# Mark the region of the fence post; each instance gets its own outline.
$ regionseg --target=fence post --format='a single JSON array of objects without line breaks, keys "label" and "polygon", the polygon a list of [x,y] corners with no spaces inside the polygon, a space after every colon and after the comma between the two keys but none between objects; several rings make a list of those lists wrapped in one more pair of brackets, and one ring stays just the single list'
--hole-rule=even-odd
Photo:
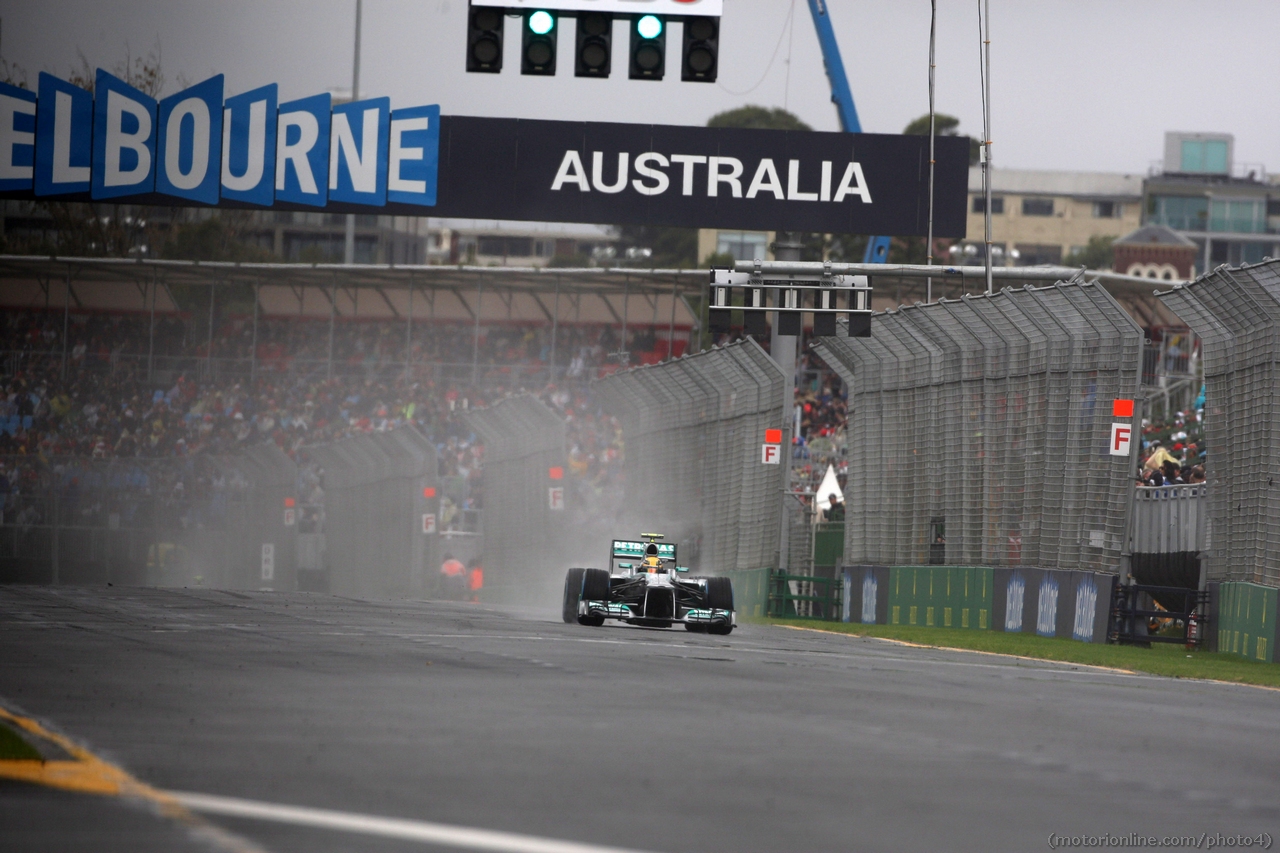
[{"label": "fence post", "polygon": [[53,518],[51,544],[51,585],[57,585],[60,581],[60,555],[59,550],[60,528],[60,512],[58,488],[56,469],[53,469],[53,474],[51,478],[52,502],[52,512]]},{"label": "fence post", "polygon": [[71,272],[69,264],[66,269],[65,280],[64,305],[64,325],[62,339],[62,358],[60,379],[65,380],[67,371],[68,343],[69,331],[69,304],[71,296]]},{"label": "fence post", "polygon": [[259,304],[258,306],[260,283],[255,279],[254,286],[254,299],[251,352],[251,387],[256,381],[256,355],[258,336]]},{"label": "fence post", "polygon": [[207,377],[206,381],[213,382],[213,358],[212,353],[214,330],[214,316],[216,308],[216,288],[217,280],[215,279],[210,285],[210,297],[208,330],[207,347],[206,370]]},{"label": "fence post", "polygon": [[147,381],[151,383],[153,376],[154,334],[155,319],[156,293],[158,289],[158,273],[153,272],[150,288],[151,304],[150,308]]}]

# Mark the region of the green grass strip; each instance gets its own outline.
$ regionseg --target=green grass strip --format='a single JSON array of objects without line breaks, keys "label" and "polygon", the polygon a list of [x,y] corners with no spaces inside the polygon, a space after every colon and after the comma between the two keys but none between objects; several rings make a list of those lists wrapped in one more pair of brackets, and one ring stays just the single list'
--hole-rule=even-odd
[{"label": "green grass strip", "polygon": [[1033,634],[896,625],[875,625],[796,619],[766,619],[765,624],[815,629],[859,636],[889,639],[930,646],[1019,656],[1037,659],[1106,667],[1172,677],[1216,680],[1276,688],[1280,688],[1280,666],[1249,660],[1231,655],[1189,650],[1177,644],[1152,644],[1151,648],[1079,642],[1067,639],[1041,637]]},{"label": "green grass strip", "polygon": [[0,723],[0,760],[41,760],[43,756],[24,739],[5,724]]}]

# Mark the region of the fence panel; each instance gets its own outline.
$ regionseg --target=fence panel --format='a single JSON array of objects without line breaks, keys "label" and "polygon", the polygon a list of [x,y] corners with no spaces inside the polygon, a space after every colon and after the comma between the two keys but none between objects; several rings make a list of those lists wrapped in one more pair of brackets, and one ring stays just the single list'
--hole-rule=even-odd
[{"label": "fence panel", "polygon": [[422,596],[428,593],[434,576],[434,543],[427,541],[431,536],[424,531],[422,515],[438,513],[436,449],[432,443],[410,426],[390,432],[357,435],[327,444],[307,447],[308,456],[323,467],[326,562],[329,589],[336,594],[367,597]]},{"label": "fence panel", "polygon": [[1209,513],[1212,526],[1206,571],[1210,581],[1236,581],[1280,587],[1280,462],[1274,453],[1280,407],[1275,398],[1280,349],[1280,260],[1269,260],[1256,265],[1233,268],[1221,267],[1190,283],[1156,295],[1201,338],[1205,384],[1205,430],[1208,447],[1207,470]]},{"label": "fence panel", "polygon": [[484,443],[484,516],[482,546],[486,595],[493,600],[511,600],[532,583],[542,584],[563,571],[568,524],[566,518],[576,497],[565,477],[565,423],[562,417],[533,396],[519,395],[467,414],[466,421]]},{"label": "fence panel", "polygon": [[704,572],[758,569],[776,565],[779,538],[783,465],[762,465],[760,455],[766,429],[784,429],[781,371],[754,341],[748,340],[656,365],[619,372],[592,384],[606,408],[623,423],[626,481],[621,534],[629,530],[658,530],[677,543],[681,562]]},{"label": "fence panel", "polygon": [[972,296],[875,314],[870,338],[820,338],[814,348],[849,385],[850,472],[845,557],[849,563],[890,565],[933,564],[1004,566],[1029,565],[1117,573],[1123,544],[1125,505],[1132,493],[1127,462],[1107,455],[1111,399],[1135,396],[1141,376],[1141,331],[1099,285],[1071,283],[1039,288],[1006,289],[990,296]]},{"label": "fence panel", "polygon": [[0,457],[0,580],[10,581],[290,589],[296,585],[295,526],[286,524],[285,499],[295,496],[297,467],[275,444],[249,447],[234,455],[152,458]]}]

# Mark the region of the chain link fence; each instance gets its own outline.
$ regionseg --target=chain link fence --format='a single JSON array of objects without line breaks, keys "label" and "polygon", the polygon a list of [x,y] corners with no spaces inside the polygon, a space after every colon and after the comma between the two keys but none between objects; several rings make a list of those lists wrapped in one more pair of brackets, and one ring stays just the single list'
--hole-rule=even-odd
[{"label": "chain link fence", "polygon": [[593,384],[606,409],[621,421],[625,440],[625,494],[619,534],[656,530],[678,544],[680,562],[696,570],[711,573],[777,566],[783,493],[782,465],[762,464],[761,451],[766,429],[783,429],[783,447],[789,446],[789,430],[783,414],[783,372],[753,340],[748,339],[661,364],[617,373]]},{"label": "chain link fence", "polygon": [[520,395],[468,413],[465,420],[484,445],[484,530],[482,552],[486,574],[486,598],[490,600],[517,600],[533,584],[544,586],[562,580],[569,556],[567,505],[574,498],[565,481],[565,424],[563,418],[532,395]]},{"label": "chain link fence", "polygon": [[1143,333],[1120,306],[1099,284],[1062,283],[1048,287],[1007,288],[990,296],[969,296],[875,314],[870,338],[819,338],[813,347],[849,386],[848,475],[845,560],[854,564],[1027,566],[1118,572],[1123,543],[1127,505],[1133,494],[1128,460],[1108,456],[1111,400],[1136,396],[1141,378]]},{"label": "chain link fence", "polygon": [[307,455],[323,468],[324,545],[328,587],[334,594],[369,597],[421,596],[431,593],[439,563],[435,553],[436,529],[440,500],[437,494],[437,463],[435,446],[410,425],[393,431],[365,434],[307,448]]},{"label": "chain link fence", "polygon": [[1234,268],[1222,267],[1190,283],[1156,295],[1202,339],[1205,388],[1205,430],[1208,447],[1207,468],[1209,512],[1212,534],[1207,553],[1207,578],[1212,581],[1241,581],[1280,587],[1280,462],[1276,450],[1278,408],[1275,397],[1280,349],[1280,260],[1269,260],[1257,265]]},{"label": "chain link fence", "polygon": [[263,444],[233,455],[171,458],[0,457],[0,581],[37,582],[292,589],[296,582],[296,529],[285,515],[286,501],[295,494],[297,467],[275,444]]}]

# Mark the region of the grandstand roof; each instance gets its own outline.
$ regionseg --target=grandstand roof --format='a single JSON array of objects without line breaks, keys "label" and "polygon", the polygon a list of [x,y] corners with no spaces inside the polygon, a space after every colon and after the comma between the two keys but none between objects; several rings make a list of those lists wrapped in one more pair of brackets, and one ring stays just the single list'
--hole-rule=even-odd
[{"label": "grandstand roof", "polygon": [[[83,309],[80,291],[108,294],[103,310],[150,310],[150,284],[156,284],[157,312],[177,310],[166,289],[173,284],[211,286],[252,283],[259,286],[259,305],[264,315],[328,317],[332,310],[342,318],[390,319],[408,317],[413,290],[413,318],[470,321],[479,313],[482,321],[549,322],[554,315],[563,322],[635,323],[666,325],[671,319],[674,298],[675,325],[687,326],[696,320],[682,296],[700,294],[708,279],[706,270],[576,269],[501,267],[239,263],[0,255],[1,305],[9,307],[63,307],[66,280],[72,281],[72,309]],[[555,304],[555,293],[561,294],[559,309]]]}]

